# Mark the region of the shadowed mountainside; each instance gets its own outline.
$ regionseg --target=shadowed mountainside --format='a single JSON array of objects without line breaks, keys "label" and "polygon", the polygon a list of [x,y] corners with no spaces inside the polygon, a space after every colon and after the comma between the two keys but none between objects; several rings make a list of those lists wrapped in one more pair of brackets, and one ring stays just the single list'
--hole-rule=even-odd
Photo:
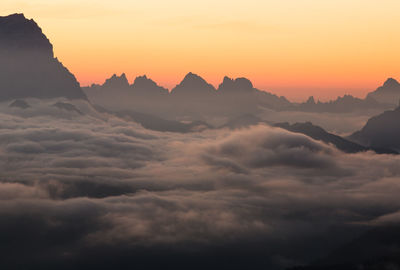
[{"label": "shadowed mountainside", "polygon": [[51,44],[37,24],[32,20],[26,19],[23,14],[14,14],[0,18],[0,90],[0,101],[31,97],[40,98],[48,98],[63,97],[71,99],[87,99],[74,76],[53,56],[53,48]]},{"label": "shadowed mountainside", "polygon": [[291,125],[288,123],[280,123],[274,124],[275,127],[279,127],[295,133],[300,133],[310,137],[316,140],[322,141],[322,142],[333,145],[340,150],[347,153],[353,153],[362,152],[366,151],[371,150],[377,153],[384,154],[399,154],[390,148],[376,147],[367,147],[356,143],[336,135],[327,132],[319,126],[313,125],[310,121],[305,123],[296,123]]},{"label": "shadowed mountainside", "polygon": [[394,110],[386,111],[379,115],[370,118],[366,124],[361,130],[354,133],[348,137],[348,139],[366,146],[373,147],[388,148],[393,149],[400,150],[400,106]]}]

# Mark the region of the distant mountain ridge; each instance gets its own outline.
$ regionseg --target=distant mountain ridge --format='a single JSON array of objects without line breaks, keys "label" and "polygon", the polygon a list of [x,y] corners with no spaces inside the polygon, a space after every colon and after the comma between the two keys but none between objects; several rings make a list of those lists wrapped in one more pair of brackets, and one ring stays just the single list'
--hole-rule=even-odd
[{"label": "distant mountain ridge", "polygon": [[350,95],[343,95],[345,96],[339,97],[335,100],[333,100],[326,102],[315,101],[314,97],[312,96],[305,102],[293,106],[292,110],[295,110],[309,112],[322,112],[341,113],[345,113],[362,110],[375,109],[386,109],[392,107],[392,106],[388,104],[384,104],[380,103],[373,98],[369,96],[364,99],[357,98]]},{"label": "distant mountain ridge", "polygon": [[[125,74],[118,76],[114,74],[111,78],[107,79],[103,85],[95,85],[83,88],[89,97],[103,107],[108,107],[112,95],[114,98],[121,96],[121,102],[130,103],[131,106],[139,106],[139,111],[144,109],[146,113],[167,114],[171,112],[178,116],[184,113],[199,115],[205,114],[206,109],[202,105],[207,105],[207,110],[218,115],[226,115],[230,117],[237,117],[247,113],[254,114],[259,108],[263,107],[279,111],[325,112],[330,113],[349,113],[359,111],[377,110],[381,111],[393,108],[393,103],[381,102],[374,98],[374,93],[383,89],[395,89],[398,83],[393,79],[388,79],[383,86],[372,92],[364,99],[354,97],[348,94],[328,102],[315,101],[314,97],[310,97],[305,103],[292,103],[284,97],[254,88],[252,82],[246,78],[241,77],[234,79],[225,76],[217,89],[197,74],[189,72],[177,86],[173,88],[170,92],[145,76],[137,77],[132,85],[128,84]],[[152,111],[147,108],[141,108],[144,98],[148,101],[154,102],[159,111]],[[128,103],[123,109],[129,109]]]},{"label": "distant mountain ridge", "polygon": [[250,80],[243,78],[231,79],[226,76],[217,89],[197,74],[189,72],[177,86],[173,88],[170,92],[156,83],[145,75],[136,78],[133,84],[129,85],[124,74],[120,76],[114,75],[108,79],[101,85],[94,85],[82,88],[93,102],[110,110],[133,110],[162,116],[181,117],[189,116],[200,120],[204,115],[225,116],[232,117],[241,115],[245,113],[255,113],[259,108],[264,106],[271,107],[275,109],[289,107],[292,105],[286,98],[277,96],[254,88]]},{"label": "distant mountain ridge", "polygon": [[75,77],[54,57],[52,44],[43,33],[40,27],[32,20],[26,19],[23,14],[13,14],[8,16],[0,17],[0,101],[31,97],[38,98],[47,98],[64,97],[70,99],[87,99]]}]

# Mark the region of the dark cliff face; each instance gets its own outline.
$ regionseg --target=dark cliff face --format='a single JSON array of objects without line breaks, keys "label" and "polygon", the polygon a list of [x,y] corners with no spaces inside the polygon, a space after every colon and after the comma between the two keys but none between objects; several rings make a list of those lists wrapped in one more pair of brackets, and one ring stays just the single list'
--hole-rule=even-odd
[{"label": "dark cliff face", "polygon": [[39,26],[32,20],[28,20],[21,14],[14,14],[0,18],[0,101],[31,97],[36,98],[48,98],[65,97],[71,99],[87,99],[75,77],[54,57],[52,45],[43,33]]}]

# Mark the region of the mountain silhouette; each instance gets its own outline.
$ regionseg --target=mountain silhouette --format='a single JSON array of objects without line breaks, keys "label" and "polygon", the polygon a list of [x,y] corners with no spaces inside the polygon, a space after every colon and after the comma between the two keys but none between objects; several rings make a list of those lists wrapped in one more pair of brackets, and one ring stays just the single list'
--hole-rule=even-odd
[{"label": "mountain silhouette", "polygon": [[137,77],[132,85],[129,85],[125,75],[118,76],[114,74],[111,78],[107,79],[103,85],[93,85],[89,87],[84,87],[83,89],[92,102],[114,112],[132,110],[130,111],[139,112],[175,119],[206,120],[210,117],[223,117],[234,118],[246,114],[256,114],[260,107],[277,108],[291,107],[291,103],[286,98],[277,96],[254,88],[250,80],[243,78],[231,79],[225,76],[223,81],[219,86],[217,90],[199,75],[189,72],[178,85],[172,89],[170,93],[145,75]]},{"label": "mountain silhouette", "polygon": [[134,81],[134,83],[130,85],[124,73],[119,76],[115,74],[106,80],[102,85],[94,84],[89,87],[84,87],[82,88],[92,102],[110,111],[116,112],[127,111],[140,112],[150,114],[164,115],[166,111],[168,111],[170,106],[168,100],[167,101],[169,95],[168,90],[158,85],[152,80],[145,75],[137,77]]},{"label": "mountain silhouette", "polygon": [[348,137],[348,139],[366,146],[380,148],[384,148],[393,149],[399,152],[400,148],[400,106],[394,110],[386,111],[379,115],[373,117],[368,120],[366,124],[361,130],[354,133]]},{"label": "mountain silhouette", "polygon": [[399,104],[400,96],[400,85],[398,81],[392,78],[390,78],[386,80],[386,81],[383,85],[376,90],[368,94],[367,97],[373,98],[379,102],[381,103],[385,103],[397,105]]},{"label": "mountain silhouette", "polygon": [[43,33],[40,27],[32,20],[26,19],[23,14],[14,14],[8,16],[0,17],[0,101],[18,99],[30,97],[37,98],[49,98],[64,97],[70,99],[87,99],[75,77],[53,56],[53,46]]},{"label": "mountain silhouette", "polygon": [[23,100],[18,99],[16,100],[9,105],[9,107],[24,109],[26,109],[30,107],[31,107],[27,102]]},{"label": "mountain silhouette", "polygon": [[171,90],[171,95],[178,97],[182,97],[191,99],[202,98],[207,98],[216,94],[216,89],[212,85],[208,83],[201,77],[193,73],[189,72],[184,78],[176,87]]}]

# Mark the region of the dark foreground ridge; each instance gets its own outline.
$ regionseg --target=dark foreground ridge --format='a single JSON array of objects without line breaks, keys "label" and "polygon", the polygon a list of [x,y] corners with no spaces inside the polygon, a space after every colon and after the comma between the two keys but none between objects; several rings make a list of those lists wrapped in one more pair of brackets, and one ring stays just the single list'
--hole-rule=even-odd
[{"label": "dark foreground ridge", "polygon": [[50,98],[63,97],[71,99],[87,99],[74,76],[53,56],[53,46],[42,32],[41,28],[32,20],[26,19],[23,14],[14,14],[0,18],[0,101],[10,100],[24,98]]}]

